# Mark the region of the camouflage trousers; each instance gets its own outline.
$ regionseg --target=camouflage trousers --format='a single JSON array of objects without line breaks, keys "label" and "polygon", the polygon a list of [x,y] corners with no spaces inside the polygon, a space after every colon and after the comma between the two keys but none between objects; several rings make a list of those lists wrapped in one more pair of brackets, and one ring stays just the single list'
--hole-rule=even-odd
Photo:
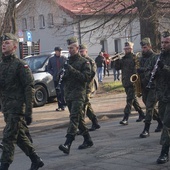
[{"label": "camouflage trousers", "polygon": [[130,116],[128,115],[131,114],[132,104],[133,106],[138,113],[141,114],[143,113],[142,109],[139,104],[135,95],[135,91],[133,86],[129,87],[127,87],[125,88],[126,96],[126,105],[124,109],[124,113],[126,117]]},{"label": "camouflage trousers", "polygon": [[167,102],[164,109],[163,124],[163,128],[161,136],[160,143],[162,145],[166,145],[170,146],[170,101],[168,102]]},{"label": "camouflage trousers", "polygon": [[96,114],[95,116],[94,111],[91,105],[90,100],[90,94],[87,94],[87,96],[85,104],[85,112],[87,116],[90,120],[94,120],[95,117],[96,119]]},{"label": "camouflage trousers", "polygon": [[157,101],[156,93],[155,89],[149,89],[149,90],[145,88],[143,89],[142,90],[142,100],[146,107],[146,110],[145,123],[151,123],[152,119],[157,120],[159,117],[160,119],[160,117],[157,110],[155,108]]},{"label": "camouflage trousers", "polygon": [[77,133],[78,128],[82,133],[82,135],[84,135],[88,133],[88,130],[85,124],[85,116],[84,107],[85,103],[82,101],[68,101],[66,102],[70,113],[70,121],[69,126],[67,130],[67,135],[70,135],[75,136]]},{"label": "camouflage trousers", "polygon": [[27,156],[31,155],[35,150],[31,142],[26,135],[25,131],[27,130],[28,133],[28,127],[27,129],[24,122],[23,124],[23,120],[25,122],[23,116],[19,116],[15,114],[5,114],[4,117],[6,124],[6,125],[3,131],[3,140],[2,138],[3,149],[1,157],[1,162],[10,164],[12,163],[14,158],[15,145],[16,143]]}]

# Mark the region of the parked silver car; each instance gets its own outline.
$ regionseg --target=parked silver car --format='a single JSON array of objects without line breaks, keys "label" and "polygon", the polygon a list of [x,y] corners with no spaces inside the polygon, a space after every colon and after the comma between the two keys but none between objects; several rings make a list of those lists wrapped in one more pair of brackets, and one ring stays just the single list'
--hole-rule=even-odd
[{"label": "parked silver car", "polygon": [[[51,54],[43,54],[41,55],[28,56],[24,58],[24,59],[29,66],[32,71],[34,77],[35,85],[34,105],[35,106],[41,106],[45,105],[48,101],[50,101],[55,98],[56,98],[56,93],[53,81],[53,79],[52,75],[47,72],[47,65],[50,57],[54,55]],[[98,84],[97,75],[94,80],[93,94],[94,93],[95,93],[98,87]],[[67,55],[66,57],[68,57]]]}]

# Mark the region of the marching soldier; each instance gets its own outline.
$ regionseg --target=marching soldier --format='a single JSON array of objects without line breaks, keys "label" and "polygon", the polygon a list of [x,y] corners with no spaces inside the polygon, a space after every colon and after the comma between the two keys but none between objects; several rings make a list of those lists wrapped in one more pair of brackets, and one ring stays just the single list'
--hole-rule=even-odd
[{"label": "marching soldier", "polygon": [[2,36],[2,61],[0,64],[0,91],[2,102],[2,111],[4,118],[6,124],[3,133],[3,137],[2,142],[3,146],[1,158],[1,163],[0,170],[8,170],[9,167],[13,160],[15,148],[15,144],[17,144],[31,160],[32,164],[30,170],[37,170],[44,165],[44,164],[40,157],[36,153],[34,148],[31,142],[26,135],[26,129],[28,133],[29,132],[27,127],[23,124],[24,120],[28,126],[32,121],[32,112],[33,86],[34,82],[33,77],[29,68],[28,65],[21,60],[16,57],[15,53],[17,48],[18,42],[17,38],[11,33],[7,33]]},{"label": "marching soldier", "polygon": [[92,91],[91,91],[93,87],[94,79],[94,77],[96,73],[96,66],[95,61],[88,56],[87,51],[87,46],[85,44],[81,44],[80,46],[79,44],[79,51],[81,56],[85,58],[90,62],[91,66],[91,79],[92,79],[90,83],[87,84],[87,94],[86,99],[85,112],[87,116],[92,122],[92,127],[88,130],[93,131],[100,128],[100,124],[99,126],[98,121],[93,109],[90,102],[90,96]]},{"label": "marching soldier", "polygon": [[156,121],[157,119],[158,124],[157,129],[156,127],[155,132],[160,132],[162,129],[163,125],[158,113],[156,109],[155,108],[156,102],[157,104],[156,89],[154,84],[152,84],[152,87],[148,88],[147,89],[147,85],[149,81],[150,76],[148,76],[147,71],[149,69],[148,66],[153,57],[156,55],[153,51],[152,48],[150,40],[150,38],[144,38],[143,40],[142,38],[141,44],[140,42],[142,49],[142,56],[140,59],[140,66],[137,70],[138,73],[140,77],[141,82],[142,96],[143,103],[145,104],[146,108],[145,124],[143,132],[140,135],[141,138],[145,138],[149,136],[149,133],[150,125],[153,117]]},{"label": "marching soldier", "polygon": [[158,108],[161,115],[161,117],[163,120],[163,128],[161,136],[160,143],[162,145],[162,149],[159,158],[157,159],[157,163],[160,164],[166,163],[169,159],[169,155],[170,139],[170,32],[166,31],[162,33],[161,41],[162,53],[156,58],[158,62],[157,67],[155,78],[156,83],[156,87],[158,98],[159,103],[158,104]]},{"label": "marching soldier", "polygon": [[85,116],[84,109],[86,98],[86,90],[87,82],[88,84],[91,80],[91,67],[89,61],[79,55],[79,47],[78,43],[77,38],[73,37],[67,40],[70,55],[68,63],[64,65],[65,73],[63,77],[64,85],[64,92],[66,101],[70,114],[70,123],[67,131],[66,140],[64,144],[59,146],[59,149],[64,152],[64,153],[69,154],[71,145],[77,133],[77,131],[78,127],[80,131],[84,138],[84,140],[83,144],[78,147],[78,149],[85,149],[92,146],[93,144],[90,135],[86,126],[85,125]]},{"label": "marching soldier", "polygon": [[121,59],[116,60],[115,62],[115,66],[116,70],[122,70],[122,83],[125,90],[127,96],[126,97],[126,105],[124,109],[124,116],[122,121],[120,121],[120,124],[124,125],[128,125],[128,122],[129,116],[131,113],[131,111],[132,105],[139,114],[139,118],[135,121],[139,122],[143,120],[145,116],[143,111],[139,104],[135,95],[135,89],[133,84],[130,80],[130,77],[134,74],[136,73],[135,63],[134,58],[133,47],[133,43],[131,42],[126,42],[125,45],[124,49],[125,51],[125,56]]}]

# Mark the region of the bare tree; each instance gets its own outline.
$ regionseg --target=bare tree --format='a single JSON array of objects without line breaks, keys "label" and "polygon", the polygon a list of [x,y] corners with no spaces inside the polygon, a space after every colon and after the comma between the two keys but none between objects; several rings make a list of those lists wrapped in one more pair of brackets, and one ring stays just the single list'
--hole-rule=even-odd
[{"label": "bare tree", "polygon": [[[87,26],[86,27],[81,33],[81,35],[91,32],[98,29],[108,29],[107,34],[107,36],[113,35],[116,33],[121,31],[125,29],[125,27],[134,21],[137,17],[140,23],[140,30],[141,38],[148,37],[150,37],[153,45],[154,50],[160,49],[159,45],[160,35],[159,29],[162,27],[161,22],[162,18],[165,18],[169,16],[170,12],[170,1],[168,0],[103,0],[86,0],[82,2],[74,0],[71,2],[76,4],[73,5],[77,7],[77,9],[82,9],[76,14],[77,16],[77,22],[82,22],[87,20],[91,18],[99,16],[99,20]],[[109,22],[113,20],[115,20],[115,22]],[[64,0],[62,1],[66,1],[68,0]],[[124,20],[126,17],[126,21]]]}]

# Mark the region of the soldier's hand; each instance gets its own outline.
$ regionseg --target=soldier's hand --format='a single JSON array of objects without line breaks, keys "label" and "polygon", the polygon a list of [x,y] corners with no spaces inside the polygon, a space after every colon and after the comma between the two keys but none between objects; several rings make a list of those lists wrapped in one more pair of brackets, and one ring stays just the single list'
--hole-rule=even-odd
[{"label": "soldier's hand", "polygon": [[28,116],[25,116],[25,120],[27,125],[30,125],[32,122],[32,117]]},{"label": "soldier's hand", "polygon": [[164,66],[164,63],[163,65],[162,61],[158,61],[158,66],[161,70]]}]

